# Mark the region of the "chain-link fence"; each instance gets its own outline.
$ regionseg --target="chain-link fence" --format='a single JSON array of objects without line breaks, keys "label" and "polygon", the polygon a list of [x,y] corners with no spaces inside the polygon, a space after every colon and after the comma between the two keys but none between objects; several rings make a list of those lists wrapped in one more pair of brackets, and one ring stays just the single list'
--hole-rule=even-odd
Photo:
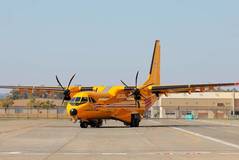
[{"label": "chain-link fence", "polygon": [[64,119],[68,117],[66,113],[66,109],[62,107],[54,108],[39,108],[21,107],[10,107],[8,108],[0,108],[0,118],[37,118],[54,119]]}]

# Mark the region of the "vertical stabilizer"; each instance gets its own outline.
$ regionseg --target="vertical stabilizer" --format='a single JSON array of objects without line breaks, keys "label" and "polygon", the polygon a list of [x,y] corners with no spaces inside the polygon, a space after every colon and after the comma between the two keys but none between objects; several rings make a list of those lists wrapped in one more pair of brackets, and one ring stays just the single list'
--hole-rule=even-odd
[{"label": "vertical stabilizer", "polygon": [[159,85],[160,83],[160,42],[161,41],[157,40],[156,39],[155,44],[152,58],[150,70],[147,81],[143,84],[145,85],[143,86],[152,84],[155,85]]}]

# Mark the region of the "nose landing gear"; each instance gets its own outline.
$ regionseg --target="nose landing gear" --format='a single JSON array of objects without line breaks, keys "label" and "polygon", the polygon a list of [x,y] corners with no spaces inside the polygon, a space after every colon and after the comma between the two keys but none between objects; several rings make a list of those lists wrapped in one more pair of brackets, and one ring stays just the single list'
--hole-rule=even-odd
[{"label": "nose landing gear", "polygon": [[140,114],[131,114],[131,120],[130,127],[138,127],[139,125],[139,123],[141,120]]},{"label": "nose landing gear", "polygon": [[80,121],[80,127],[83,128],[87,128],[89,124],[87,121]]}]

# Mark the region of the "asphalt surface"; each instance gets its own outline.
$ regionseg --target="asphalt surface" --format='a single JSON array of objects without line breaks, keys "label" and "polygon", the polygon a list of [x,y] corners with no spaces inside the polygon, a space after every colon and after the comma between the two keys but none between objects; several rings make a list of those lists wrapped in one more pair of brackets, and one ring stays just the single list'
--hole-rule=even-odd
[{"label": "asphalt surface", "polygon": [[222,160],[227,159],[234,160],[239,159],[239,121],[199,120],[188,121],[184,120],[143,120],[140,127],[136,128],[130,128],[123,126],[122,122],[112,121],[107,121],[102,128],[93,128],[81,129],[78,124],[73,124],[67,120],[34,120],[12,119],[0,119],[0,160],[28,160],[26,159],[42,160],[85,159],[83,160],[108,159],[117,159],[121,160],[128,159],[135,159],[139,160],[148,159],[175,159],[179,160],[184,159],[196,160],[203,159],[209,160],[213,159]]}]

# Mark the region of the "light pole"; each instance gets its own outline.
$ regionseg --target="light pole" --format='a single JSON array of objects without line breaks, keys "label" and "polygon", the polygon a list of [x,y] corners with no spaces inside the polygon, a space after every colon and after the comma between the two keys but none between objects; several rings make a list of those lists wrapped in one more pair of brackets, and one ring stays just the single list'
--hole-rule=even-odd
[{"label": "light pole", "polygon": [[233,90],[233,102],[232,106],[233,104],[232,113],[234,117],[235,115],[235,104],[236,106],[235,97],[235,90]]}]

